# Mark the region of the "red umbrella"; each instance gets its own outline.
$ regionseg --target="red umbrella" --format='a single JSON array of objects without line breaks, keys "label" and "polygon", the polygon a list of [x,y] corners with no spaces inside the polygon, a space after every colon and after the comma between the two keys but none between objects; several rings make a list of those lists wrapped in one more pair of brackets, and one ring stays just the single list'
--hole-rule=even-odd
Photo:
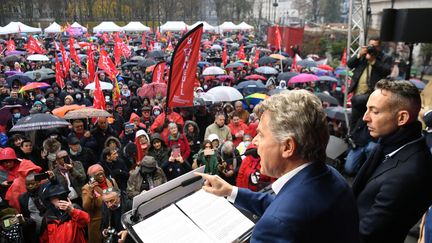
[{"label": "red umbrella", "polygon": [[325,64],[320,64],[322,65],[318,65],[318,68],[329,71],[334,71],[333,67],[330,66]]},{"label": "red umbrella", "polygon": [[145,97],[152,98],[157,96],[162,97],[166,96],[167,90],[167,84],[163,83],[149,83],[151,84],[146,84],[138,90],[138,94],[141,98]]},{"label": "red umbrella", "polygon": [[19,91],[20,93],[25,91],[32,90],[40,88],[49,87],[50,85],[46,83],[42,82],[32,82],[34,83],[29,83],[22,87]]},{"label": "red umbrella", "polygon": [[248,80],[261,80],[265,81],[268,79],[264,77],[264,76],[256,74],[254,74],[252,75],[247,76],[243,79]]}]

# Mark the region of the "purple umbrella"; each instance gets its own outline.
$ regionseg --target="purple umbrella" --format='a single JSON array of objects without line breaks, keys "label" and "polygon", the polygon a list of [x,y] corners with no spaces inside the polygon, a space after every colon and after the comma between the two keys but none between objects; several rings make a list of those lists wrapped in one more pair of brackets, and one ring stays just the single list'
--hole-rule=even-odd
[{"label": "purple umbrella", "polygon": [[15,71],[11,70],[13,71],[7,71],[4,73],[8,76],[11,76],[22,72],[18,71]]},{"label": "purple umbrella", "polygon": [[27,53],[24,51],[20,51],[14,50],[16,51],[7,51],[5,52],[6,56],[13,55],[24,55]]},{"label": "purple umbrella", "polygon": [[0,110],[0,124],[1,124],[5,125],[10,118],[12,117],[11,110],[11,109],[19,107],[21,108],[21,113],[24,117],[25,116],[29,114],[29,110],[21,105],[17,104],[18,105],[7,105],[3,106]]}]

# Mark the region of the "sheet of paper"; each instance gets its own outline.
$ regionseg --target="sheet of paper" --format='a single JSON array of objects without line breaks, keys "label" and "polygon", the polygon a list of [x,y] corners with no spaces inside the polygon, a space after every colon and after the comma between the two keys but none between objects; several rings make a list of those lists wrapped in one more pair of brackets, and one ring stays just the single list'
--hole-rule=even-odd
[{"label": "sheet of paper", "polygon": [[186,243],[196,243],[211,242],[208,236],[202,231],[182,212],[174,205],[172,205],[139,223],[133,226],[133,228],[140,239],[145,243],[159,243],[164,242],[168,243],[172,242],[179,243],[185,242]]},{"label": "sheet of paper", "polygon": [[254,223],[247,218],[224,198],[215,196],[204,191],[201,190],[177,202],[177,206],[184,212],[207,234],[216,242],[232,242],[254,226]]}]

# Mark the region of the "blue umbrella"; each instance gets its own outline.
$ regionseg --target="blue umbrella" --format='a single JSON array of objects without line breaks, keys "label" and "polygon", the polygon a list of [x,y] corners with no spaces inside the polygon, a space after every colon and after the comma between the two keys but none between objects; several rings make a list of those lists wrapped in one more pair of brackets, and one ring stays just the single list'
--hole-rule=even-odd
[{"label": "blue umbrella", "polygon": [[418,89],[424,89],[424,88],[426,85],[423,81],[416,79],[410,79],[409,81],[415,85]]},{"label": "blue umbrella", "polygon": [[211,66],[211,63],[204,61],[200,61],[202,62],[198,62],[198,67],[203,68],[205,66]]},{"label": "blue umbrella", "polygon": [[339,81],[336,79],[336,78],[328,76],[319,76],[319,80],[322,81],[337,82]]},{"label": "blue umbrella", "polygon": [[27,83],[35,81],[23,73],[18,73],[20,74],[17,74],[7,77],[6,80],[11,87],[13,82],[14,81],[16,80],[19,81],[21,85],[25,85]]}]

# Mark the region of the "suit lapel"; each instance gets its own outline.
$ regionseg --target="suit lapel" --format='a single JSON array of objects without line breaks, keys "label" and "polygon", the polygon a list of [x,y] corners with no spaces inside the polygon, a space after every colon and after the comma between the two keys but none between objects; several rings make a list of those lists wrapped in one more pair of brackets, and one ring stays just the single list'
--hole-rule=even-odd
[{"label": "suit lapel", "polygon": [[393,157],[389,157],[380,164],[373,173],[371,177],[369,178],[368,182],[373,179],[394,168],[397,167],[399,161],[398,159]]}]

